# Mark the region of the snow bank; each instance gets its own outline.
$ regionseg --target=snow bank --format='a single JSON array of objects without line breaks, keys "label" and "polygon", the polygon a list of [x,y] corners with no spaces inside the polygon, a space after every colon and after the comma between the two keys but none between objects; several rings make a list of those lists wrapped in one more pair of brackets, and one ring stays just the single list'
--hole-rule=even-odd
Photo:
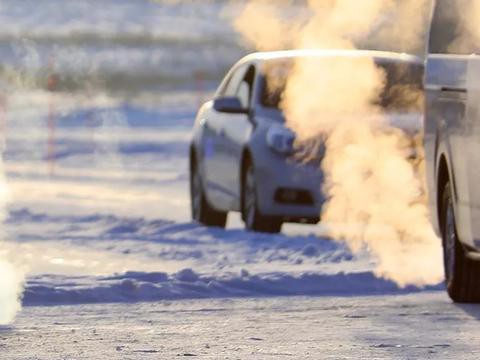
[{"label": "snow bank", "polygon": [[24,298],[24,305],[49,305],[95,303],[154,301],[205,298],[295,296],[359,296],[385,294],[402,294],[430,290],[443,290],[443,285],[432,286],[422,290],[416,287],[400,288],[393,282],[378,278],[371,272],[327,274],[313,273],[291,274],[283,272],[251,275],[246,271],[242,271],[238,274],[206,275],[197,274],[192,269],[185,269],[175,274],[134,272],[108,277],[94,277],[71,278],[60,276],[45,275],[31,279],[27,285]]},{"label": "snow bank", "polygon": [[[375,266],[371,259],[353,255],[344,245],[314,235],[264,234],[249,233],[243,230],[207,228],[190,223],[180,223],[159,219],[152,220],[99,214],[79,215],[54,215],[32,212],[27,209],[13,210],[7,224],[17,230],[17,239],[24,239],[31,249],[32,241],[50,244],[56,248],[48,251],[50,256],[45,259],[40,272],[32,268],[32,273],[27,282],[23,300],[24,305],[48,305],[90,303],[134,302],[206,298],[263,297],[288,296],[351,296],[385,294],[402,294],[421,291],[443,289],[443,285],[424,288],[411,287],[400,288],[393,282],[376,277],[374,273]],[[52,263],[62,259],[63,266],[73,258],[83,264],[88,264],[84,257],[111,264],[116,274],[96,273],[93,267],[80,275],[76,267],[74,272],[64,273],[65,268],[56,268]],[[49,273],[45,272],[45,265],[49,266]],[[69,250],[60,250],[66,246]]]}]

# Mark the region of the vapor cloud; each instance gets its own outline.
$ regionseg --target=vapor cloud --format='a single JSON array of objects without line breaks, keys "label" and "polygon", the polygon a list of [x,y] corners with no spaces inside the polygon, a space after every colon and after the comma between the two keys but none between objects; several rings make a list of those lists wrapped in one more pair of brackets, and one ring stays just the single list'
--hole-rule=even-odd
[{"label": "vapor cloud", "polygon": [[[14,319],[16,314],[21,308],[21,296],[23,289],[24,275],[22,271],[9,260],[2,244],[2,242],[5,238],[6,234],[0,230],[0,325],[10,324]],[[6,216],[6,205],[9,199],[9,193],[4,170],[3,161],[0,157],[0,224],[4,223]],[[3,145],[2,145],[0,154],[3,153]]]},{"label": "vapor cloud", "polygon": [[21,308],[20,300],[23,287],[23,274],[18,271],[12,264],[4,260],[0,260],[0,275],[1,273],[0,282],[0,325],[5,325],[11,323],[14,319],[16,314]]},{"label": "vapor cloud", "polygon": [[[438,283],[442,278],[441,242],[432,229],[426,204],[421,158],[415,162],[411,160],[413,144],[422,142],[392,124],[390,117],[378,104],[386,85],[386,72],[367,56],[350,59],[335,57],[320,59],[305,58],[295,62],[289,76],[281,105],[287,118],[287,125],[295,131],[300,141],[316,136],[325,139],[326,153],[322,166],[326,179],[323,190],[328,200],[322,212],[322,220],[330,226],[330,234],[335,239],[347,242],[354,251],[368,249],[378,261],[377,274],[405,286],[409,284],[424,285]],[[276,1],[257,0],[248,2],[235,26],[250,44],[261,50],[290,49],[354,49],[365,47],[421,54],[425,47],[426,24],[430,14],[430,0],[373,0],[369,1],[347,0],[308,0],[295,16],[288,16],[288,7],[278,7]],[[421,95],[405,88],[399,96],[416,97]],[[417,147],[417,157],[421,157],[421,148]],[[287,2],[290,7],[295,3]]]}]

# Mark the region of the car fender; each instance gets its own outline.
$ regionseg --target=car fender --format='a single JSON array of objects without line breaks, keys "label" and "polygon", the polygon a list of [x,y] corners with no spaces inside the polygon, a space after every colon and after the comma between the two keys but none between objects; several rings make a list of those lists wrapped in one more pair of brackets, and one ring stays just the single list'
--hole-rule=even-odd
[{"label": "car fender", "polygon": [[[204,135],[206,118],[208,117],[211,112],[213,108],[213,101],[210,101],[203,104],[199,110],[197,114],[195,119],[191,138],[190,142],[189,153],[190,160],[189,163],[191,168],[193,164],[192,161],[193,161],[192,156],[195,155],[196,165],[200,168],[198,168],[200,173],[202,182],[204,181],[205,175],[204,159],[205,155],[205,139]],[[208,193],[206,190],[206,195],[208,199]]]},{"label": "car fender", "polygon": [[474,247],[474,240],[471,231],[471,212],[468,206],[462,205],[459,199],[458,192],[458,185],[454,170],[455,166],[453,159],[450,140],[445,124],[439,124],[437,139],[437,144],[435,158],[436,164],[435,162],[436,197],[435,197],[437,213],[436,213],[434,225],[436,231],[440,236],[440,218],[439,220],[440,210],[439,197],[441,189],[439,187],[440,166],[442,157],[445,159],[448,177],[448,179],[451,185],[453,205],[453,209],[457,224],[458,237],[461,243],[469,247]]},{"label": "car fender", "polygon": [[[435,147],[435,177],[436,181],[435,185],[436,189],[435,195],[436,194],[443,190],[438,188],[439,184],[439,175],[441,158],[444,157],[447,166],[448,178],[452,186],[452,194],[454,202],[456,203],[457,199],[456,182],[454,174],[452,170],[453,169],[451,159],[451,147],[449,139],[447,132],[446,125],[443,120],[437,130],[436,142]],[[439,204],[437,202],[437,209]]]}]

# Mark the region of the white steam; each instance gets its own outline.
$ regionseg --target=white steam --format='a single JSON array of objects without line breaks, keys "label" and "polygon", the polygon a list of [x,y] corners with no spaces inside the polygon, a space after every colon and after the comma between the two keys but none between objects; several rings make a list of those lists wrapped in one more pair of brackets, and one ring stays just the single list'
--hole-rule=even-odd
[{"label": "white steam", "polygon": [[[20,70],[6,67],[4,77],[0,86],[0,95],[2,101],[0,103],[0,137],[1,141],[0,150],[0,227],[4,224],[8,214],[7,210],[7,206],[10,200],[10,194],[8,186],[3,158],[6,142],[8,106],[15,104],[18,100],[19,94],[19,90],[26,89],[31,89],[37,87],[33,76],[24,69],[29,68],[38,69],[40,62],[39,56],[29,41],[23,40],[20,46],[14,47],[14,51],[19,60],[19,66]],[[21,310],[21,302],[25,278],[25,267],[21,265],[23,254],[18,252],[12,253],[9,249],[9,244],[6,243],[7,235],[2,226],[0,229],[0,325],[9,324],[15,319],[16,314]]]},{"label": "white steam", "polygon": [[[10,324],[14,319],[16,314],[21,308],[21,296],[23,289],[24,276],[23,272],[16,267],[9,259],[2,243],[5,238],[5,232],[0,230],[0,325]],[[3,224],[6,218],[6,207],[9,197],[9,193],[4,170],[3,158],[0,156],[0,224]],[[2,109],[2,122],[5,122],[5,109]],[[3,155],[4,141],[2,141],[1,152],[0,154]],[[2,132],[4,133],[5,127],[3,123]],[[5,134],[2,134],[2,140]]]},{"label": "white steam", "polygon": [[23,286],[23,275],[10,263],[0,259],[0,275],[1,273],[0,282],[0,325],[5,325],[11,323],[14,319],[16,314],[21,308],[20,298]]},{"label": "white steam", "polygon": [[[321,166],[326,178],[323,190],[328,200],[322,211],[322,218],[330,227],[330,234],[335,239],[344,241],[355,251],[366,248],[378,261],[376,273],[403,286],[413,284],[421,286],[438,283],[442,279],[441,242],[435,234],[431,225],[426,204],[422,166],[411,160],[413,145],[422,143],[397,127],[392,126],[387,114],[376,104],[386,87],[386,74],[371,57],[365,56],[346,59],[338,56],[320,58],[303,58],[296,61],[289,77],[281,105],[287,118],[287,123],[297,134],[300,142],[315,136],[326,139],[326,154]],[[256,48],[271,50],[282,48],[313,49],[355,49],[360,44],[371,44],[374,40],[376,48],[389,48],[395,43],[401,51],[415,52],[422,48],[430,8],[428,0],[416,1],[375,0],[369,1],[347,0],[311,0],[306,2],[306,11],[300,16],[287,20],[274,1],[257,0],[247,3],[244,14],[234,24]],[[419,93],[406,88],[398,94],[411,98],[420,97]],[[263,20],[266,16],[271,28],[265,29]],[[420,157],[422,153],[418,147],[417,153]]]}]

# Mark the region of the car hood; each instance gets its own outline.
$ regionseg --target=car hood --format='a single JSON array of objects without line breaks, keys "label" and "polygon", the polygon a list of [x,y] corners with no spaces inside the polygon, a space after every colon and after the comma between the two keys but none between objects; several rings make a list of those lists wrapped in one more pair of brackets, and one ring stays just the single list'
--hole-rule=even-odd
[{"label": "car hood", "polygon": [[414,135],[417,134],[423,130],[423,113],[391,113],[386,115],[385,114],[387,124],[392,127],[400,129],[406,132],[406,133]]}]

